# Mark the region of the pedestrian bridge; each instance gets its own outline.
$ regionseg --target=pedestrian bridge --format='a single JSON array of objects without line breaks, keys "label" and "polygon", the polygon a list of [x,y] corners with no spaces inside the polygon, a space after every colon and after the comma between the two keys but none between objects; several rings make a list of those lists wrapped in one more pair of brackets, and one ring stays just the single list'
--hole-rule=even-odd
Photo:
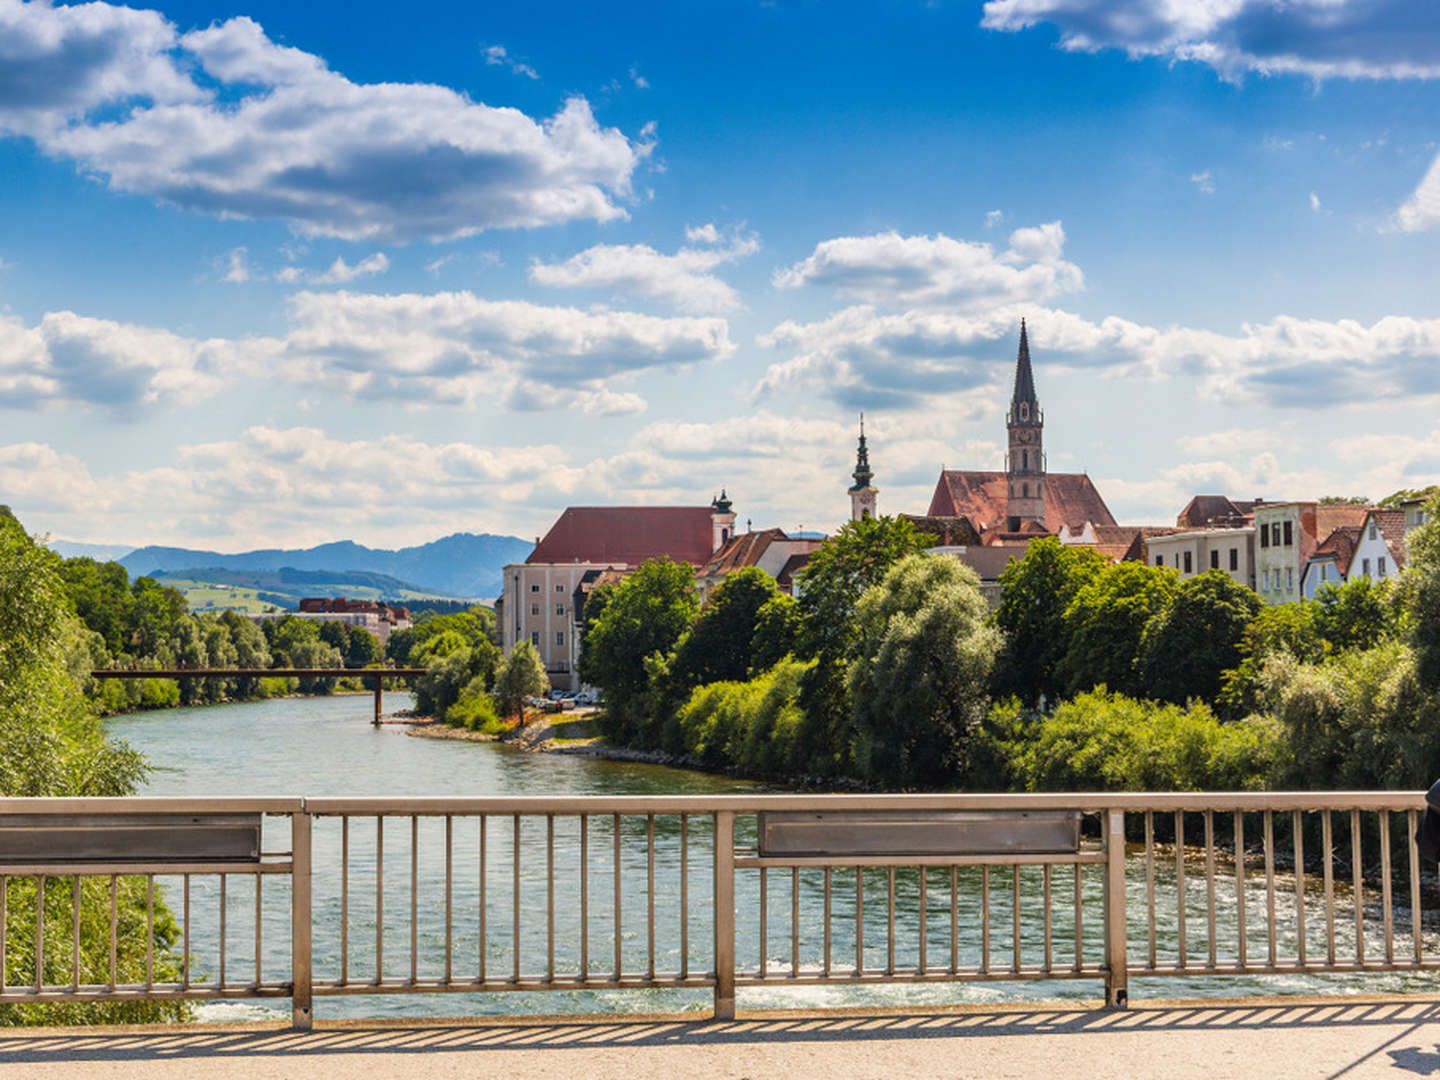
[{"label": "pedestrian bridge", "polygon": [[422,676],[427,672],[425,668],[279,668],[265,669],[243,668],[191,668],[179,667],[168,669],[121,668],[97,669],[90,672],[91,678],[128,680],[145,679],[164,679],[179,680],[203,678],[311,678],[315,679],[360,678],[368,680],[372,685],[374,696],[374,723],[379,725],[382,713],[382,683],[385,678],[410,678]]},{"label": "pedestrian bridge", "polygon": [[[716,1021],[729,1021],[749,994],[770,1002],[796,988],[1023,981],[1125,1007],[1138,979],[1157,997],[1254,991],[1256,976],[1303,977],[1348,993],[1429,986],[1440,961],[1440,936],[1427,918],[1435,868],[1423,866],[1413,836],[1425,799],[1421,792],[999,795],[753,795],[526,798],[368,797],[0,799],[0,1002],[288,1000],[295,1029],[308,1029],[326,999],[463,993],[468,1004],[514,997],[520,1011],[548,1012],[547,995],[603,1004],[605,992],[700,991]],[[146,919],[122,923],[116,892],[127,884],[145,898]],[[178,923],[169,952],[155,930],[162,899]],[[101,930],[100,949],[80,929]]]}]

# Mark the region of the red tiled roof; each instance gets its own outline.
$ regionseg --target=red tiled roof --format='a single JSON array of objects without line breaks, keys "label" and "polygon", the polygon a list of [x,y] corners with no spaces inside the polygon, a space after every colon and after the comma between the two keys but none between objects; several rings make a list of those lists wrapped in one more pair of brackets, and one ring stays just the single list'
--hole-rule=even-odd
[{"label": "red tiled roof", "polygon": [[1253,515],[1254,508],[1263,500],[1234,500],[1222,495],[1195,495],[1177,517],[1176,522],[1178,526],[1195,528],[1211,525],[1237,524]]},{"label": "red tiled roof", "polygon": [[633,567],[653,557],[666,556],[677,562],[686,562],[697,566],[706,563],[712,552],[712,511],[710,507],[568,507],[527,559],[526,563],[621,563]]},{"label": "red tiled roof", "polygon": [[1384,539],[1390,551],[1397,569],[1404,566],[1406,556],[1404,510],[1386,510],[1378,509],[1370,512],[1378,527],[1380,534]]},{"label": "red tiled roof", "polygon": [[909,522],[917,532],[934,538],[939,546],[959,546],[979,544],[981,540],[978,532],[967,517],[937,517],[902,514],[898,516]]},{"label": "red tiled roof", "polygon": [[699,576],[726,575],[735,570],[756,565],[773,541],[789,539],[779,527],[736,535],[710,557],[698,571]]},{"label": "red tiled roof", "polygon": [[800,572],[806,567],[813,556],[813,551],[790,556],[776,578],[777,584],[783,587],[789,587]]},{"label": "red tiled roof", "polygon": [[1361,531],[1359,526],[1341,526],[1333,531],[1315,550],[1309,558],[1313,560],[1326,556],[1331,556],[1335,559],[1340,575],[1348,575],[1350,566]]},{"label": "red tiled roof", "polygon": [[[1007,488],[1006,473],[995,471],[945,470],[941,474],[927,514],[932,517],[966,517],[982,532],[1003,528],[1006,522]],[[1056,534],[1062,524],[1077,530],[1087,522],[1099,525],[1116,525],[1115,520],[1087,474],[1047,473],[1044,479],[1045,505],[1045,527]]]}]

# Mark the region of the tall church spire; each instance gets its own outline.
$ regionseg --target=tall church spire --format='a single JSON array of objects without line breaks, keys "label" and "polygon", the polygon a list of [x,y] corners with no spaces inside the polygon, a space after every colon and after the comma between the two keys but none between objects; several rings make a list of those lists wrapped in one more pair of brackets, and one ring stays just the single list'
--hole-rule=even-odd
[{"label": "tall church spire", "polygon": [[864,420],[862,412],[860,418],[860,429],[857,448],[856,468],[852,474],[855,482],[849,489],[852,506],[852,520],[859,520],[876,516],[878,490],[873,487],[873,473],[870,466],[866,438],[864,432]]},{"label": "tall church spire", "polygon": [[[1020,337],[1011,407],[1012,420],[1031,421],[1038,416],[1039,409],[1034,384],[1025,320],[1022,318]],[[1023,404],[1027,407],[1022,410],[1019,406]]]}]

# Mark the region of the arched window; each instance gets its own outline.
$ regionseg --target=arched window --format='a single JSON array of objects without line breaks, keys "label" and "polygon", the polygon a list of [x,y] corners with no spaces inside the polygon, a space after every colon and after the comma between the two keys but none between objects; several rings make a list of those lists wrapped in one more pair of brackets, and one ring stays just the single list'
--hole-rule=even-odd
[{"label": "arched window", "polygon": [[1024,483],[1026,484],[1022,484],[1022,497],[1028,498],[1028,483]]},{"label": "arched window", "polygon": [[1022,450],[1022,469],[1028,471],[1028,450]]},{"label": "arched window", "polygon": [[1028,402],[1020,402],[1020,420],[1029,420],[1029,415]]},{"label": "arched window", "polygon": [[862,510],[862,519],[869,519],[871,516],[870,509],[866,508]]}]

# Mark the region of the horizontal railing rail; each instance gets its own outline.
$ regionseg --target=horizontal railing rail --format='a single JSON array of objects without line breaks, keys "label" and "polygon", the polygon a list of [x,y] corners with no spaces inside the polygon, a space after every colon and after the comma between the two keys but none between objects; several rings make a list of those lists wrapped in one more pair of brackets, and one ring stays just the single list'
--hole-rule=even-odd
[{"label": "horizontal railing rail", "polygon": [[[1363,974],[1440,970],[1440,938],[1424,921],[1425,866],[1413,838],[1426,802],[1420,792],[874,795],[758,794],[688,796],[0,799],[0,826],[18,857],[0,864],[0,1006],[36,1002],[169,1001],[291,998],[295,1026],[310,1025],[313,998],[382,994],[705,989],[718,1017],[733,1016],[737,988],[908,983],[1094,980],[1112,1005],[1125,1004],[1131,978]],[[265,816],[261,848],[249,861],[206,861],[203,850],[137,834],[183,815]],[[46,857],[16,833],[39,822],[47,829],[89,828],[72,859]],[[97,858],[94,837],[119,822],[135,857]],[[767,847],[760,834],[763,816],[789,831],[790,848]],[[844,839],[831,849],[804,847],[815,821]],[[964,845],[926,847],[969,812]],[[1002,826],[1051,814],[1041,832]],[[1026,848],[1059,829],[1071,842]],[[993,826],[1006,833],[993,851],[984,840]]]}]

